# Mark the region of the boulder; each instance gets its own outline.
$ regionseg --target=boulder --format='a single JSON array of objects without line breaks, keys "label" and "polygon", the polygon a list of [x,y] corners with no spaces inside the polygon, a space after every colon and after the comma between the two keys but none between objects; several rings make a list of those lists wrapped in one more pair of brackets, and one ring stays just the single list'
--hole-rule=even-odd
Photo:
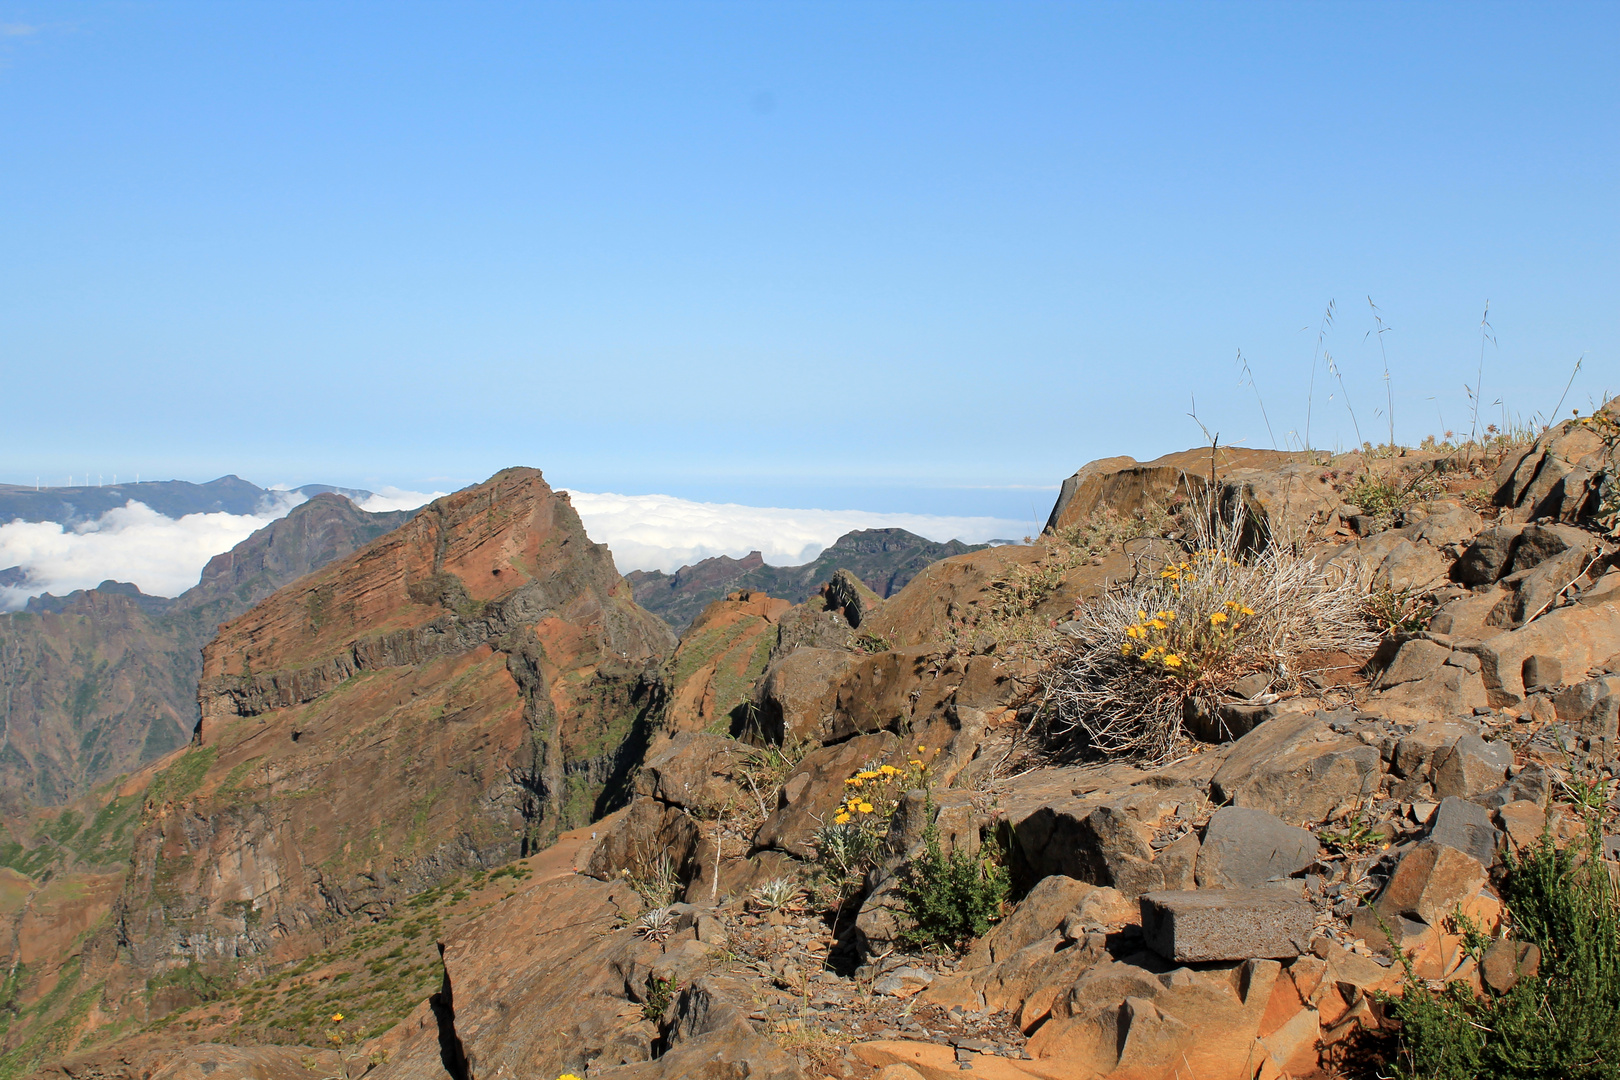
[{"label": "boulder", "polygon": [[741,797],[742,792],[732,778],[732,770],[747,752],[747,748],[732,739],[712,733],[684,732],[675,736],[666,747],[643,765],[635,780],[634,791],[638,796],[649,797],[691,812],[712,814],[728,802]]},{"label": "boulder", "polygon": [[1432,772],[1435,793],[1443,799],[1449,796],[1469,798],[1500,786],[1513,759],[1512,749],[1504,743],[1488,742],[1476,735],[1465,735],[1435,754]]},{"label": "boulder", "polygon": [[1394,772],[1404,778],[1428,777],[1437,752],[1466,736],[1477,736],[1480,730],[1479,725],[1472,720],[1460,721],[1431,721],[1418,724],[1411,732],[1397,741],[1391,765]]},{"label": "boulder", "polygon": [[585,874],[608,882],[623,874],[638,878],[650,878],[660,874],[660,864],[667,861],[675,876],[683,882],[691,877],[699,838],[698,824],[681,809],[652,798],[638,797],[606,831],[591,854]]},{"label": "boulder", "polygon": [[1434,843],[1455,848],[1468,854],[1485,866],[1490,866],[1495,861],[1499,835],[1492,821],[1490,811],[1474,803],[1452,795],[1443,799],[1431,818],[1427,838]]},{"label": "boulder", "polygon": [[1379,676],[1377,682],[1380,688],[1392,687],[1404,683],[1420,680],[1436,672],[1449,658],[1452,651],[1449,647],[1425,639],[1411,639],[1402,644],[1389,665]]},{"label": "boulder", "polygon": [[1315,911],[1307,901],[1281,890],[1264,888],[1150,893],[1140,897],[1143,933],[1149,947],[1165,958],[1181,963],[1239,960],[1252,957],[1287,958],[1304,953],[1314,932]]},{"label": "boulder", "polygon": [[1506,460],[1495,476],[1499,486],[1495,499],[1499,504],[1510,508],[1513,521],[1528,521],[1538,518],[1572,523],[1596,512],[1598,478],[1608,465],[1609,453],[1600,434],[1578,420],[1568,420],[1549,428],[1526,453]]},{"label": "boulder", "polygon": [[1061,874],[1100,886],[1110,886],[1132,897],[1163,885],[1162,871],[1153,864],[1153,852],[1126,811],[1111,805],[1091,807],[1080,805],[1080,816],[1068,808],[1043,806],[1013,826],[1013,837],[1027,865],[1039,872]]},{"label": "boulder", "polygon": [[1096,886],[1065,875],[1051,875],[1038,882],[1018,905],[1016,909],[970,948],[962,963],[964,969],[980,968],[1005,960],[1013,954],[1058,932],[1064,921]]},{"label": "boulder", "polygon": [[1376,791],[1382,763],[1379,750],[1352,735],[1335,733],[1326,720],[1311,712],[1279,715],[1238,740],[1213,778],[1211,792],[1216,801],[1262,810],[1288,821],[1321,821],[1346,797]]},{"label": "boulder", "polygon": [[1467,714],[1476,708],[1485,706],[1489,700],[1476,657],[1460,660],[1463,654],[1452,652],[1444,663],[1421,678],[1383,689],[1376,697],[1376,709],[1390,719],[1413,722],[1422,722],[1436,716]]},{"label": "boulder", "polygon": [[770,664],[757,687],[754,697],[762,733],[770,742],[779,743],[820,738],[836,704],[839,680],[858,659],[855,653],[843,650],[805,647],[793,650]]},{"label": "boulder", "polygon": [[1554,609],[1522,627],[1462,646],[1480,658],[1484,684],[1491,706],[1500,707],[1522,704],[1527,694],[1523,681],[1523,662],[1533,655],[1556,658],[1565,672],[1581,673],[1620,652],[1620,605],[1589,606],[1577,604]]},{"label": "boulder", "polygon": [[1513,850],[1522,852],[1537,842],[1545,830],[1546,815],[1537,803],[1525,799],[1506,803],[1496,810],[1496,818]]},{"label": "boulder", "polygon": [[1469,800],[1489,809],[1497,809],[1515,801],[1528,801],[1540,807],[1546,807],[1551,791],[1551,779],[1543,766],[1535,762],[1523,768],[1519,773],[1498,788]]},{"label": "boulder", "polygon": [[1486,883],[1488,876],[1484,865],[1472,856],[1455,847],[1431,841],[1425,841],[1411,849],[1401,860],[1376,902],[1375,910],[1386,919],[1396,916],[1414,917],[1431,926],[1438,926],[1443,919],[1476,894]]},{"label": "boulder", "polygon": [[1250,888],[1285,880],[1314,862],[1319,852],[1318,840],[1309,831],[1292,826],[1261,810],[1232,806],[1217,811],[1209,822],[1196,863],[1196,880],[1199,888]]},{"label": "boulder", "polygon": [[1508,524],[1494,527],[1479,533],[1469,545],[1452,569],[1452,578],[1470,586],[1488,585],[1495,582],[1508,573],[1514,546],[1524,529],[1523,525]]}]

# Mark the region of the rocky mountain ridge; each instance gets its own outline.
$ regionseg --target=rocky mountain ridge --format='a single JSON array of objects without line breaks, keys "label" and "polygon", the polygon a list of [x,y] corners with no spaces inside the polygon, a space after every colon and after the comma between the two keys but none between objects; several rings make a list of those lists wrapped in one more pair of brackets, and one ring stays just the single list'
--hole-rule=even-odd
[{"label": "rocky mountain ridge", "polygon": [[[1370,459],[1199,450],[1144,464],[1118,458],[1078,472],[1037,544],[967,552],[931,565],[887,599],[845,573],[799,604],[742,589],[709,605],[678,644],[654,633],[535,476],[502,474],[466,499],[282,592],[223,632],[205,667],[203,740],[152,780],[113,938],[89,936],[83,962],[141,968],[215,979],[163,1000],[167,1020],[97,1050],[93,1023],[72,1028],[82,1051],[56,1077],[199,1076],[225,1066],[289,1080],[314,1063],[346,1077],[837,1077],[912,1080],[970,1073],[1019,1080],[1327,1077],[1386,1060],[1396,1014],[1380,993],[1419,994],[1446,980],[1494,996],[1539,970],[1500,893],[1504,857],[1583,830],[1570,793],[1615,774],[1620,628],[1617,546],[1603,522],[1620,440],[1565,422],[1530,445]],[[1188,504],[1227,512],[1249,553],[1286,543],[1329,581],[1354,583],[1382,637],[1365,655],[1307,657],[1299,668],[1227,685],[1205,718],[1189,714],[1172,760],[1119,759],[1043,736],[1043,681],[1086,611],[1145,575],[1185,574]],[[970,866],[992,854],[1013,882],[1009,904],[960,954],[915,948],[907,881],[933,845]],[[612,733],[622,792],[575,819],[556,811],[552,745],[568,775],[572,731]],[[509,810],[486,751],[520,772],[547,828],[467,842],[485,809]],[[828,828],[870,814],[877,847],[852,869]],[[395,1024],[377,979],[417,984],[443,979]],[[150,974],[95,1000],[132,1010]],[[400,794],[448,784],[443,799],[409,814]],[[486,733],[480,745],[444,733],[452,722]],[[249,1044],[303,1041],[299,1059]],[[1615,829],[1613,804],[1586,809]]]},{"label": "rocky mountain ridge", "polygon": [[760,592],[799,605],[807,600],[840,569],[846,570],[882,599],[897,593],[925,567],[939,560],[989,546],[958,541],[935,542],[899,528],[856,530],[846,533],[810,562],[799,566],[779,567],[766,565],[758,550],[739,560],[724,556],[706,559],[667,575],[660,571],[633,571],[627,575],[639,604],[663,619],[682,634],[708,605],[734,591]]},{"label": "rocky mountain ridge", "polygon": [[286,584],[408,521],[410,512],[367,514],[341,494],[318,494],[206,564],[198,584],[177,598],[149,597],[127,583],[105,582],[96,589],[33,598],[24,612],[0,614],[0,784],[8,813],[69,802],[110,777],[130,772],[186,743],[197,723],[196,684],[201,672],[201,649],[220,623],[244,611]]}]

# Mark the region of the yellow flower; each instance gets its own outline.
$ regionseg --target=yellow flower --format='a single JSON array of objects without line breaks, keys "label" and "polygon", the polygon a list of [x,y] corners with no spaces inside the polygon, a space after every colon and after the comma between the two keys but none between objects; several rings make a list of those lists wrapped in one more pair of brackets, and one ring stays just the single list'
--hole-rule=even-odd
[{"label": "yellow flower", "polygon": [[863,771],[857,774],[862,780],[875,779],[878,777],[878,773],[874,771]]},{"label": "yellow flower", "polygon": [[1229,599],[1224,602],[1224,606],[1230,609],[1235,609],[1239,607],[1239,603],[1235,600]]},{"label": "yellow flower", "polygon": [[870,814],[875,810],[871,803],[862,802],[857,809],[861,814]]},{"label": "yellow flower", "polygon": [[1223,612],[1215,612],[1208,617],[1211,624],[1218,625],[1224,623],[1228,620],[1228,616]]},{"label": "yellow flower", "polygon": [[919,745],[917,749],[917,753],[921,754],[926,752],[926,747]]},{"label": "yellow flower", "polygon": [[331,1022],[336,1023],[341,1023],[344,1019],[344,1015],[340,1012],[331,1015]]},{"label": "yellow flower", "polygon": [[1253,616],[1255,613],[1254,609],[1247,606],[1240,607],[1240,613],[1245,616]]},{"label": "yellow flower", "polygon": [[842,811],[836,814],[834,819],[836,824],[847,824],[851,819],[850,813]]},{"label": "yellow flower", "polygon": [[1128,656],[1132,655],[1132,647],[1128,642],[1121,645],[1121,655]]},{"label": "yellow flower", "polygon": [[1155,619],[1149,625],[1151,628],[1162,631],[1167,629],[1167,624],[1163,620]]},{"label": "yellow flower", "polygon": [[1147,617],[1148,617],[1146,611],[1139,610],[1137,614],[1139,621],[1146,621]]},{"label": "yellow flower", "polygon": [[1156,613],[1156,618],[1161,620],[1170,621],[1174,621],[1177,617],[1177,613],[1172,610],[1164,610]]},{"label": "yellow flower", "polygon": [[846,778],[844,782],[847,785],[859,785],[859,780],[854,776]]},{"label": "yellow flower", "polygon": [[901,770],[890,764],[883,764],[879,771],[888,776],[892,776],[898,774]]},{"label": "yellow flower", "polygon": [[1179,656],[1173,653],[1166,654],[1162,661],[1163,665],[1173,669],[1181,667],[1183,662]]},{"label": "yellow flower", "polygon": [[923,767],[923,762],[917,759],[913,759],[909,761],[909,765],[920,768]]},{"label": "yellow flower", "polygon": [[1133,639],[1140,639],[1145,636],[1145,632],[1142,627],[1133,625],[1127,628],[1125,632],[1127,637]]}]

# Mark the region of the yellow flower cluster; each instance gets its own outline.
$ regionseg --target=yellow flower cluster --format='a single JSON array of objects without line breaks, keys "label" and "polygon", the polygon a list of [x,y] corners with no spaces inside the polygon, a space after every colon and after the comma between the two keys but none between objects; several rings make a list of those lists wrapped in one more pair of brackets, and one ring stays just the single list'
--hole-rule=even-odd
[{"label": "yellow flower cluster", "polygon": [[[898,803],[898,794],[924,782],[927,766],[920,757],[909,760],[906,770],[887,763],[860,771],[845,779],[847,793],[834,815],[834,823],[842,825],[852,822],[885,821]],[[926,746],[917,746],[917,753],[921,755],[927,752]]]},{"label": "yellow flower cluster", "polygon": [[[1137,611],[1137,621],[1125,629],[1120,649],[1122,655],[1159,668],[1171,675],[1188,676],[1195,674],[1199,666],[1194,658],[1222,645],[1239,627],[1242,620],[1255,614],[1252,608],[1236,600],[1228,599],[1217,612],[1210,613],[1204,626],[1189,625],[1173,610],[1161,610],[1150,615],[1145,611]],[[1176,566],[1170,566],[1161,575],[1180,572]],[[1184,574],[1171,582],[1194,580]]]}]

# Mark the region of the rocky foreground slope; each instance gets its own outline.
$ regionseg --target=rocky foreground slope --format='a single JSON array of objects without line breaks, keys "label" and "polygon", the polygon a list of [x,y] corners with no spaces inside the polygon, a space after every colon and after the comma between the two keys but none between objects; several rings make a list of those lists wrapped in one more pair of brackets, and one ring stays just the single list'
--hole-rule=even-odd
[{"label": "rocky foreground slope", "polygon": [[[273,599],[223,634],[203,682],[202,780],[183,794],[148,800],[136,857],[119,900],[118,962],[156,967],[233,955],[236,973],[160,1023],[53,1068],[72,1077],[231,1075],[405,1078],[716,1077],[1276,1078],[1385,1072],[1393,1014],[1379,994],[1452,981],[1487,995],[1534,976],[1540,959],[1513,928],[1498,890],[1506,854],[1582,831],[1571,797],[1606,822],[1620,698],[1620,593],[1609,536],[1615,445],[1601,425],[1565,424],[1493,461],[1473,451],[1376,459],[1194,452],[1147,464],[1114,458],[1077,473],[1038,544],[973,552],[936,563],[888,600],[838,578],[803,605],[743,592],[711,605],[672,651],[596,559],[539,558],[584,536],[505,524],[570,516],[532,477],[498,479]],[[1200,701],[1173,753],[1153,760],[1103,758],[1043,722],[1052,663],[1122,584],[1186,572],[1187,522],[1166,509],[1189,497],[1236,510],[1247,551],[1297,544],[1325,577],[1359,589],[1379,639],[1361,655],[1319,653]],[[917,950],[906,867],[926,861],[930,840],[962,859],[999,862],[1013,887],[998,920],[962,950]],[[602,819],[558,809],[554,751],[562,746],[562,776],[602,776],[608,759],[578,748],[593,722],[619,739],[623,805]],[[399,1023],[355,1024],[371,971],[394,972],[438,942],[438,986]],[[844,819],[884,821],[864,858],[834,845]],[[475,797],[493,756],[535,801],[534,819],[498,780]],[[518,747],[497,716],[516,705],[534,739]],[[538,669],[546,694],[502,691],[494,650],[517,689]],[[428,775],[446,792],[422,808],[403,800]],[[297,1032],[302,1050],[250,1045],[275,1032]],[[492,584],[511,570],[524,576],[516,593]],[[456,739],[453,715],[484,734]]]}]

